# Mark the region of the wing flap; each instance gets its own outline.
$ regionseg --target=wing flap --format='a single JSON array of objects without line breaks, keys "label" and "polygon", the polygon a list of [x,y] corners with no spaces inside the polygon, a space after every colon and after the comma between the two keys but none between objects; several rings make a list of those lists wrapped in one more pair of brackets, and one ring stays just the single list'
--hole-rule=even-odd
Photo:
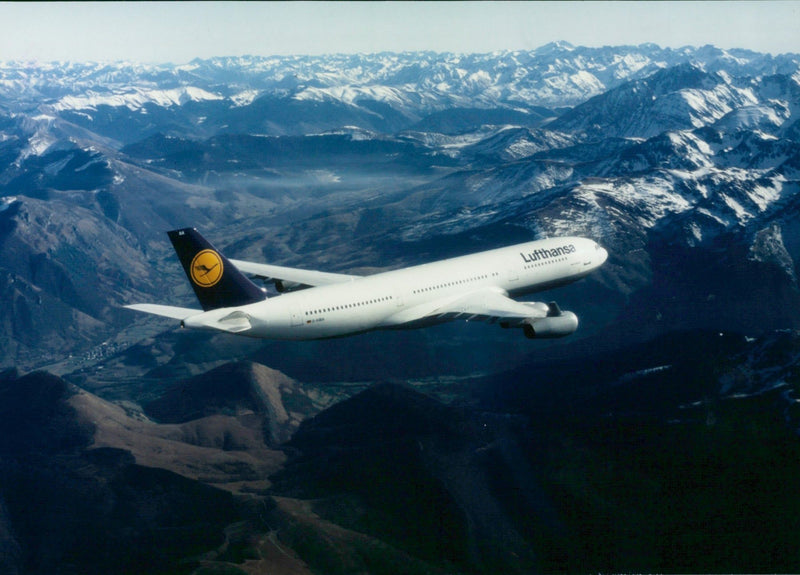
[{"label": "wing flap", "polygon": [[491,288],[466,294],[451,301],[442,304],[433,313],[444,319],[463,319],[467,321],[483,321],[491,323],[501,322],[511,325],[521,324],[524,320],[534,317],[545,317],[547,313],[547,305],[537,302],[520,302],[509,298],[504,290]]},{"label": "wing flap", "polygon": [[318,286],[349,282],[359,278],[361,276],[316,271],[243,261],[239,260],[229,260],[241,271],[267,280],[281,280],[309,286]]},{"label": "wing flap", "polygon": [[457,319],[469,321],[483,321],[491,323],[501,322],[510,326],[522,325],[525,319],[547,317],[548,308],[546,304],[539,302],[519,302],[510,298],[504,290],[497,288],[488,288],[428,302],[402,311],[390,318],[386,325],[399,326],[432,323]]}]

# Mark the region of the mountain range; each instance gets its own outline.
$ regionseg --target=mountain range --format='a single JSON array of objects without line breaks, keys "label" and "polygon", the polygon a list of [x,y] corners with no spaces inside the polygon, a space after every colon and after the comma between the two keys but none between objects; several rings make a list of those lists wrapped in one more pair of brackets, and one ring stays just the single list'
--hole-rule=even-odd
[{"label": "mountain range", "polygon": [[[216,234],[234,256],[337,270],[381,269],[501,243],[510,238],[580,233],[607,243],[615,257],[601,281],[624,299],[650,286],[660,267],[673,267],[684,248],[695,254],[735,250],[741,277],[774,277],[778,301],[754,297],[742,305],[754,311],[747,319],[713,302],[744,297],[688,278],[686,300],[702,297],[712,303],[692,307],[734,328],[753,331],[796,325],[798,309],[790,294],[796,289],[797,197],[799,78],[796,54],[775,56],[709,47],[674,50],[653,46],[585,48],[558,42],[533,51],[472,55],[420,53],[347,56],[211,59],[180,66],[119,63],[4,63],[0,69],[0,226],[4,320],[0,343],[4,365],[39,366],[56,362],[65,352],[83,355],[134,321],[118,307],[139,298],[180,290],[161,232],[188,224]],[[732,267],[723,261],[717,275],[731,274]],[[615,315],[632,315],[615,304]]]},{"label": "mountain range", "polygon": [[[148,550],[147,530],[166,529],[175,546],[137,572],[151,572],[157,562],[168,571],[189,556],[187,572],[224,561],[248,572],[279,564],[285,572],[387,572],[385,566],[406,565],[408,572],[489,572],[500,564],[509,572],[582,570],[797,570],[796,556],[785,554],[793,527],[764,529],[765,539],[751,539],[747,526],[768,524],[765,508],[788,520],[796,446],[796,332],[800,325],[800,54],[773,55],[711,47],[668,49],[653,45],[588,48],[557,42],[532,51],[440,55],[432,52],[199,59],[188,64],[0,62],[0,367],[7,436],[0,459],[0,548],[19,572],[48,572],[55,563],[77,565],[76,572],[103,572],[127,535]],[[496,326],[450,324],[415,332],[382,332],[335,341],[257,342],[223,335],[180,332],[172,323],[129,313],[122,305],[143,301],[195,306],[192,296],[164,232],[179,227],[196,226],[230,257],[342,273],[368,273],[548,236],[591,236],[611,252],[603,270],[578,283],[541,297],[557,300],[581,316],[581,328],[571,339],[534,344]],[[36,530],[59,514],[36,513],[27,521],[27,485],[44,485],[61,476],[65,497],[100,518],[85,537],[58,531],[50,540]],[[152,512],[125,532],[160,480],[171,486],[159,497],[180,519]],[[746,490],[723,483],[745,473],[754,506],[738,520],[733,511]],[[721,533],[725,520],[736,529],[699,564],[686,558]],[[214,510],[207,523],[178,510],[209,494]],[[787,474],[751,474],[748,465],[779,457]],[[682,516],[709,527],[708,537],[695,540]],[[404,509],[414,509],[419,523],[400,521]],[[659,530],[646,521],[654,512],[664,517]],[[725,541],[741,551],[725,562]],[[683,472],[698,486],[675,485]],[[261,567],[243,567],[261,553]],[[55,506],[58,489],[45,489]]]}]

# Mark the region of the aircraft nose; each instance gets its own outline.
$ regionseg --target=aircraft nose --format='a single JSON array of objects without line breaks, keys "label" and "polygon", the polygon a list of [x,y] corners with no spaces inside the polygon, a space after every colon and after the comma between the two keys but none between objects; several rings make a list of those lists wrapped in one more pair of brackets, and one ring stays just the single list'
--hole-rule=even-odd
[{"label": "aircraft nose", "polygon": [[596,264],[598,267],[605,263],[608,258],[608,251],[604,248],[598,244],[596,245],[597,257]]}]

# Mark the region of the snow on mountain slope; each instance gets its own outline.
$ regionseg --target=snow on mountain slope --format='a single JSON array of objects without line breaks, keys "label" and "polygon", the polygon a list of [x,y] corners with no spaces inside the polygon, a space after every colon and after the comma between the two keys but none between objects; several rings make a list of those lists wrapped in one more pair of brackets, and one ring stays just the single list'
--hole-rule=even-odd
[{"label": "snow on mountain slope", "polygon": [[[200,88],[188,86],[166,90],[147,90],[139,88],[124,91],[109,93],[97,93],[90,91],[80,96],[65,96],[52,105],[55,111],[72,110],[96,110],[99,106],[126,107],[132,110],[139,110],[147,104],[152,104],[163,107],[178,106],[194,101],[223,100],[222,95],[214,94]],[[237,101],[241,102],[243,98],[239,97]]]},{"label": "snow on mountain slope", "polygon": [[718,120],[736,109],[758,104],[758,99],[751,89],[738,87],[727,82],[724,75],[706,72],[698,66],[688,64],[660,71],[647,78],[626,83],[617,88],[600,95],[575,108],[554,122],[550,128],[572,133],[581,132],[591,138],[600,135],[627,138],[649,138],[667,131],[704,127]]},{"label": "snow on mountain slope", "polygon": [[530,51],[507,51],[484,54],[457,54],[420,52],[349,55],[211,58],[180,66],[139,64],[127,62],[78,63],[70,62],[0,62],[0,98],[19,105],[29,101],[58,103],[60,109],[96,106],[100,102],[110,105],[139,107],[147,100],[167,107],[189,99],[228,98],[240,105],[260,95],[284,95],[313,100],[330,97],[351,104],[367,98],[425,113],[468,102],[473,106],[519,105],[572,106],[633,79],[642,79],[659,70],[694,61],[711,71],[728,68],[735,77],[744,71],[753,76],[782,73],[795,62],[792,55],[777,56],[706,48],[665,49],[654,45],[591,48],[555,43]]}]

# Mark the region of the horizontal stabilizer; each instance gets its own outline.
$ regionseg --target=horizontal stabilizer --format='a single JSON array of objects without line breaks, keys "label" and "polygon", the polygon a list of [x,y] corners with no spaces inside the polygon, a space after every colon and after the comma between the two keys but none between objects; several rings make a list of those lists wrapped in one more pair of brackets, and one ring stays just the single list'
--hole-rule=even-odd
[{"label": "horizontal stabilizer", "polygon": [[123,307],[133,310],[178,320],[183,320],[197,314],[202,313],[202,310],[155,304],[131,304]]},{"label": "horizontal stabilizer", "polygon": [[233,310],[221,309],[204,312],[202,310],[154,304],[134,304],[125,306],[125,308],[148,313],[181,321],[182,326],[198,329],[218,330],[233,333],[239,333],[251,329],[249,315],[239,310]]},{"label": "horizontal stabilizer", "polygon": [[251,329],[251,324],[249,320],[249,316],[245,313],[237,310],[222,318],[218,322],[219,329],[233,333],[237,333]]},{"label": "horizontal stabilizer", "polygon": [[185,319],[182,323],[185,328],[208,330],[222,331],[230,333],[242,333],[251,330],[250,316],[241,310],[224,308],[219,309],[197,314]]}]

